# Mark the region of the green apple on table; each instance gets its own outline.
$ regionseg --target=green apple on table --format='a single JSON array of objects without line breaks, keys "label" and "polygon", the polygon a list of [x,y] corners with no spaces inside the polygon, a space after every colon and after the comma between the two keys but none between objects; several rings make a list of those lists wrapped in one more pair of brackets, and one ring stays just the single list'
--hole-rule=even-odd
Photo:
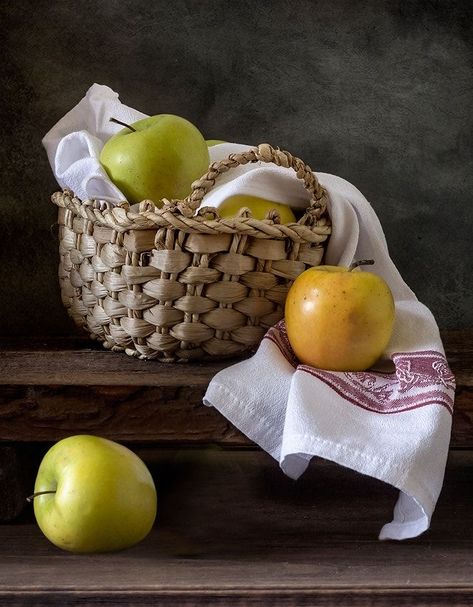
[{"label": "green apple on table", "polygon": [[121,190],[131,204],[147,199],[151,200],[159,207],[162,199],[183,199],[191,192],[191,184],[207,172],[210,160],[207,143],[198,129],[189,121],[179,116],[168,114],[153,115],[128,125],[114,118],[110,120],[126,127],[106,141],[100,155],[100,161],[112,182]]},{"label": "green apple on table", "polygon": [[107,552],[127,548],[143,540],[151,529],[156,517],[157,501],[155,485],[152,476],[143,461],[127,447],[105,438],[88,435],[74,435],[61,440],[51,447],[40,463],[33,493],[28,500],[34,500],[34,512],[38,525],[46,537],[58,547],[68,551],[80,553]]},{"label": "green apple on table", "polygon": [[248,207],[252,214],[253,218],[261,220],[265,219],[269,211],[274,210],[278,211],[281,223],[284,224],[296,222],[296,218],[290,206],[263,198],[255,196],[239,194],[231,196],[223,201],[218,208],[218,212],[221,218],[229,218],[237,216],[241,208]]},{"label": "green apple on table", "polygon": [[294,352],[301,363],[322,369],[337,371],[362,371],[371,367],[382,355],[392,334],[395,317],[395,304],[390,288],[383,278],[371,272],[355,270],[361,265],[374,264],[373,260],[359,260],[349,267],[339,266],[318,266],[307,269],[298,276],[288,291],[285,306],[285,320],[288,339]]}]

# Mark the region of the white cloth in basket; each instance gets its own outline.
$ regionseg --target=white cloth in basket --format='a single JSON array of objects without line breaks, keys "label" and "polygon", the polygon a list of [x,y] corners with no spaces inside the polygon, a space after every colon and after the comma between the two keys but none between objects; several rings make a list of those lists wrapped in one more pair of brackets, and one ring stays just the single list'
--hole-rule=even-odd
[{"label": "white cloth in basket", "polygon": [[104,85],[95,84],[89,88],[83,99],[52,127],[42,140],[52,169],[58,183],[63,188],[67,187],[82,200],[93,199],[105,200],[115,204],[126,199],[124,195],[111,181],[99,161],[100,152],[105,142],[109,137],[123,129],[123,127],[109,121],[112,116],[129,124],[147,116],[121,103],[116,92]]},{"label": "white cloth in basket", "polygon": [[[231,422],[276,459],[285,473],[295,479],[302,474],[313,456],[318,456],[389,483],[401,490],[392,521],[381,528],[380,539],[403,539],[417,536],[428,528],[442,486],[450,437],[455,384],[446,360],[437,325],[431,313],[405,284],[390,257],[382,229],[374,211],[362,194],[347,181],[333,175],[315,173],[329,193],[329,208],[333,229],[326,255],[326,263],[348,266],[354,259],[372,258],[377,261],[370,269],[384,278],[392,289],[396,304],[395,331],[384,355],[394,366],[391,372],[369,371],[362,373],[327,372],[297,364],[292,355],[282,322],[269,330],[255,355],[222,371],[213,378],[204,397],[204,403],[217,409]],[[108,178],[97,160],[104,141],[122,127],[109,122],[111,115],[128,123],[146,116],[121,104],[116,93],[107,87],[94,84],[82,101],[59,121],[42,140],[60,187],[69,187],[80,199],[97,198],[116,203],[125,198]],[[232,194],[253,194],[301,208],[307,207],[307,193],[290,170],[259,163],[236,168],[223,175],[202,203],[207,206],[217,206]],[[210,148],[211,162],[247,149],[248,145],[225,143]]]}]

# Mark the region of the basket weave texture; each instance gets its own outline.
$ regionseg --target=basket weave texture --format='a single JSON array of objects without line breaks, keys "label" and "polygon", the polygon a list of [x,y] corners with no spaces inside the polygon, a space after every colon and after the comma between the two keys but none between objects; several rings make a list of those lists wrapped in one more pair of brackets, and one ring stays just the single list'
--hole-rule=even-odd
[{"label": "basket weave texture", "polygon": [[[289,153],[263,144],[213,164],[206,174],[193,184],[191,194],[182,201],[164,201],[160,209],[150,200],[131,207],[126,201],[117,206],[98,200],[81,201],[69,190],[53,193],[52,200],[59,208],[59,276],[62,300],[73,320],[107,348],[144,359],[157,359],[168,362],[239,356],[255,350],[267,329],[283,318],[287,291],[296,277],[307,268],[320,264],[331,228],[326,208],[327,196],[309,166]],[[200,207],[204,195],[211,190],[219,176],[235,167],[249,163],[263,162],[293,169],[310,194],[310,204],[297,223],[280,224],[277,212],[270,212],[265,220],[254,219],[248,209],[244,209],[237,218],[221,219],[216,208]]]}]

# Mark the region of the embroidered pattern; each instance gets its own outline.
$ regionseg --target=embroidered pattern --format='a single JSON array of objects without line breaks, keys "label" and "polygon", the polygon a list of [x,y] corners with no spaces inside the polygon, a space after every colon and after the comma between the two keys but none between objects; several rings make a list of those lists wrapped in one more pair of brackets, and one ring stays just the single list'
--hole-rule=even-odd
[{"label": "embroidered pattern", "polygon": [[294,368],[311,375],[322,381],[346,400],[359,407],[382,414],[389,414],[402,412],[433,404],[444,406],[449,412],[453,414],[455,379],[443,354],[436,351],[425,351],[397,353],[391,357],[396,371],[389,373],[373,371],[355,372],[340,372],[320,370],[306,365],[300,365],[291,349],[283,320],[267,332],[265,337],[275,343],[283,355]]}]

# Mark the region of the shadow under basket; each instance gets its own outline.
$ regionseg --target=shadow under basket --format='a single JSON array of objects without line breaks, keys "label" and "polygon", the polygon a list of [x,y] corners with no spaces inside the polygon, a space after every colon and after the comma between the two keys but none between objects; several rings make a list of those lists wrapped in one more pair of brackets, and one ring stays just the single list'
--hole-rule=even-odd
[{"label": "shadow under basket", "polygon": [[[263,144],[212,164],[206,174],[192,185],[192,191],[185,200],[164,200],[161,209],[149,200],[130,207],[126,201],[117,206],[98,200],[81,201],[67,190],[53,194],[52,200],[59,208],[60,265],[59,272],[62,300],[74,322],[107,348],[143,359],[156,359],[171,362],[242,356],[255,351],[267,330],[283,318],[286,293],[294,280],[303,270],[321,263],[331,228],[326,206],[328,196],[308,165],[289,153]],[[200,207],[204,195],[211,190],[219,176],[237,166],[257,162],[271,163],[293,169],[310,195],[310,204],[297,223],[280,224],[277,212],[272,210],[264,220],[253,219],[249,209],[243,209],[237,217],[227,219],[219,218],[216,208]]]}]

